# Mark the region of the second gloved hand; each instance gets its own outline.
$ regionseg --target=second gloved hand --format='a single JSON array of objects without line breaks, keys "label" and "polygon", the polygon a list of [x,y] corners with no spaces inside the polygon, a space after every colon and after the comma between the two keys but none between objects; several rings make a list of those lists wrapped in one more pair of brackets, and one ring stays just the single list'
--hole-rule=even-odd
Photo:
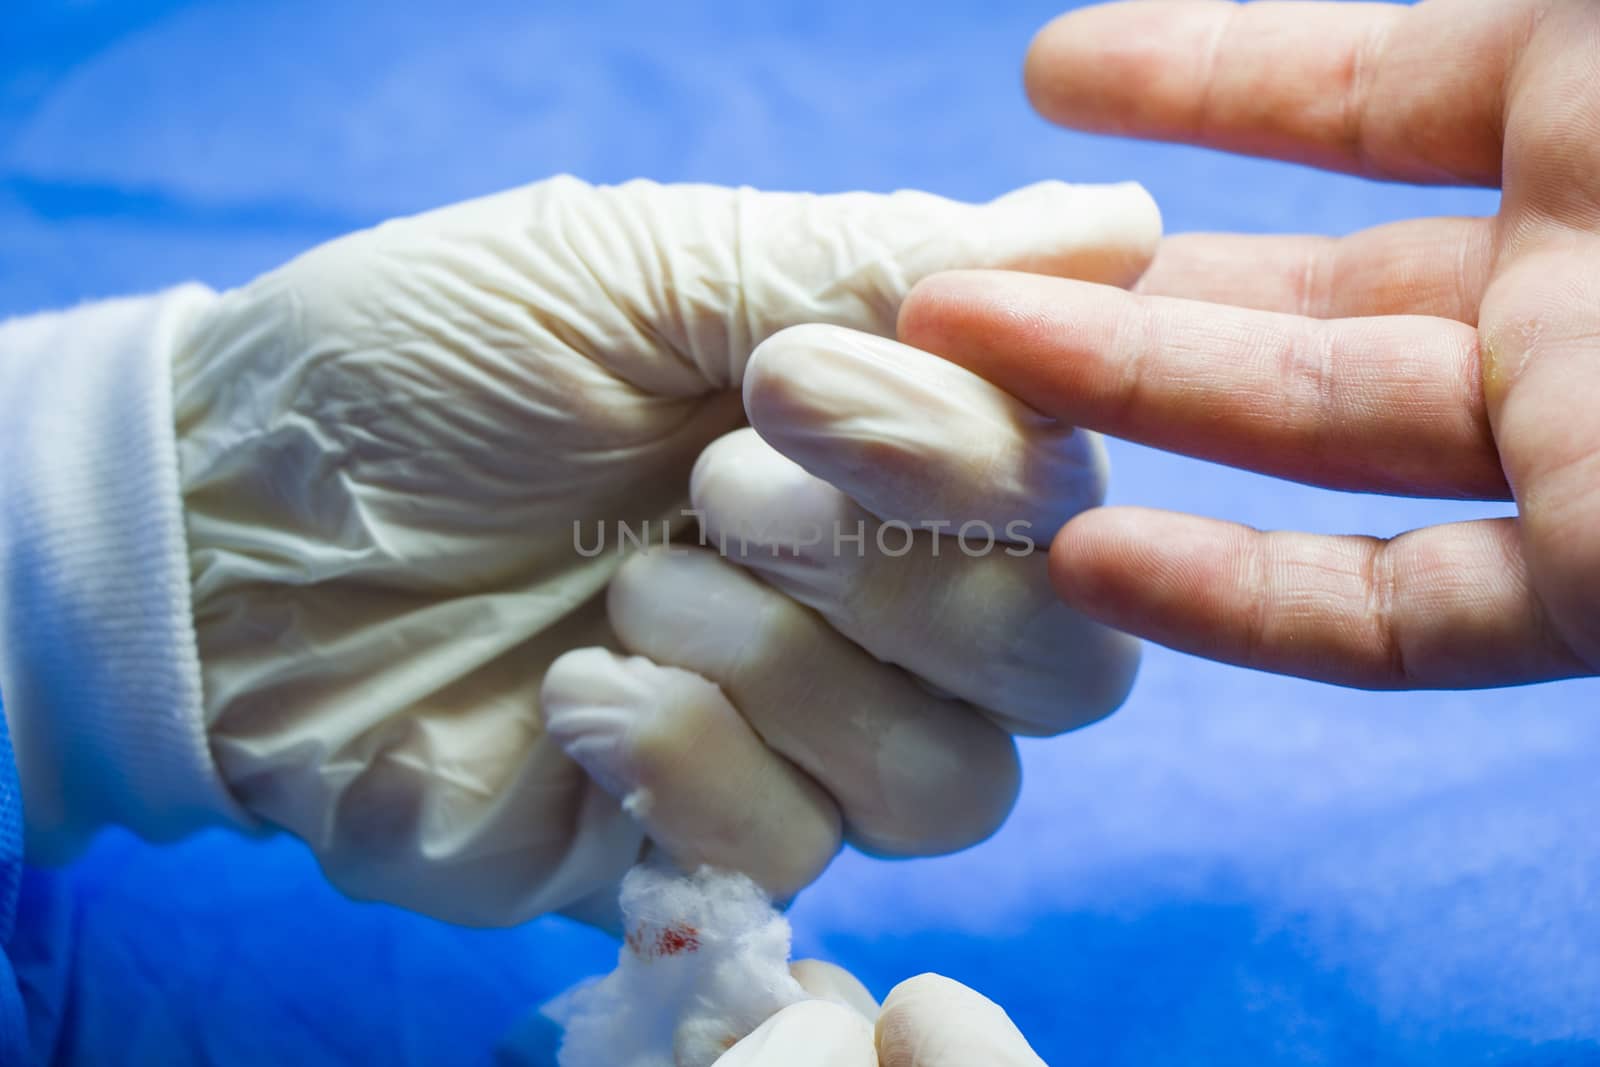
[{"label": "second gloved hand", "polygon": [[855,978],[831,964],[802,960],[793,968],[802,985],[820,999],[804,1001],[779,1012],[716,1061],[715,1067],[1046,1067],[1000,1006],[960,983],[936,974],[924,974],[898,984],[879,1008]]}]

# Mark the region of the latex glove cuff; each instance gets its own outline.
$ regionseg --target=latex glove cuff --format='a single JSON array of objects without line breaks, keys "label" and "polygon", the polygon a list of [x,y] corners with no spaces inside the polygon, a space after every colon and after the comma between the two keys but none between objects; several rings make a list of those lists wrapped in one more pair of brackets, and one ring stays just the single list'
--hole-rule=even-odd
[{"label": "latex glove cuff", "polygon": [[30,861],[66,861],[101,825],[120,823],[153,840],[171,839],[210,824],[252,825],[227,792],[211,760],[201,715],[200,673],[190,601],[189,566],[175,454],[169,357],[179,330],[215,297],[197,285],[150,298],[112,301],[67,313],[35,316],[0,325],[0,398],[10,399],[0,437],[0,611],[0,686],[21,780]]}]

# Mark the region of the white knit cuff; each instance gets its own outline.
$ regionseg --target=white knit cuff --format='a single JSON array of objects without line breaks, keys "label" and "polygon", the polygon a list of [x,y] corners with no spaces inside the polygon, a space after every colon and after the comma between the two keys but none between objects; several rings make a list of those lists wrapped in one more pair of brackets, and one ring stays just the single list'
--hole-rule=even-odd
[{"label": "white knit cuff", "polygon": [[201,678],[191,603],[189,566],[177,469],[170,362],[177,332],[216,297],[201,286],[188,286],[153,297],[112,301],[0,323],[0,696],[10,726],[21,780],[29,860],[54,862],[69,858],[102,824],[119,823],[150,839],[169,839],[211,823],[251,824],[229,795],[211,759],[202,718]]}]

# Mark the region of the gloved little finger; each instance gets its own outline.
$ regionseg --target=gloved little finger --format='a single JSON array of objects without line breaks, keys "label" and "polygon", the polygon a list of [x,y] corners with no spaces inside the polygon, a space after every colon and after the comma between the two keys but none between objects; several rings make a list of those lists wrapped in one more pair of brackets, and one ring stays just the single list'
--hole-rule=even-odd
[{"label": "gloved little finger", "polygon": [[543,683],[540,705],[551,737],[641,824],[652,840],[686,871],[705,864],[744,872],[776,897],[789,897],[819,877],[840,846],[842,821],[836,804],[813,780],[764,744],[716,686],[695,673],[596,647],[567,652],[550,666]]},{"label": "gloved little finger", "polygon": [[806,772],[834,798],[844,816],[847,840],[869,852],[888,855],[931,855],[966,847],[988,836],[1001,824],[1015,800],[1020,772],[1012,739],[969,705],[933,694],[896,667],[878,661],[799,603],[709,550],[673,548],[637,553],[624,563],[607,590],[610,624],[626,649],[662,664],[685,668],[716,682],[766,744]]},{"label": "gloved little finger", "polygon": [[691,494],[708,536],[731,560],[825,617],[833,628],[875,656],[977,706],[1008,731],[1044,736],[1083,726],[1113,711],[1127,696],[1138,664],[1138,643],[1060,603],[1050,584],[1046,554],[995,540],[993,526],[967,537],[939,536],[906,520],[883,524],[837,488],[803,470],[746,429],[723,436],[702,454],[691,479]]},{"label": "gloved little finger", "polygon": [[767,443],[883,520],[961,524],[981,521],[998,530],[1027,534],[1045,544],[1073,516],[1104,501],[1108,469],[1100,436],[1046,417],[963,367],[899,342],[836,326],[806,325],[789,328],[766,341],[753,353],[744,383],[743,402],[752,426]]},{"label": "gloved little finger", "polygon": [[809,1000],[794,1004],[777,1013],[715,1061],[714,1067],[878,1067],[872,1024],[852,1008],[822,1000]]},{"label": "gloved little finger", "polygon": [[1047,1067],[1037,1055],[1004,1011],[994,1002],[956,981],[934,974],[923,974],[898,984],[885,1000],[875,1028],[880,1067]]}]

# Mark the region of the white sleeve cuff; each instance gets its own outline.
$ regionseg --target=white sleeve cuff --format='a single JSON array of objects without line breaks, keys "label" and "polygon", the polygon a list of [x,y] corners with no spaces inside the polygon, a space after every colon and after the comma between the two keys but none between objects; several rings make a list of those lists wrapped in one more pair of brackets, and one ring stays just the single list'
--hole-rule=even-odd
[{"label": "white sleeve cuff", "polygon": [[218,822],[251,825],[228,793],[211,759],[202,717],[201,678],[191,603],[189,564],[177,470],[170,361],[177,332],[216,297],[201,286],[186,286],[157,296],[113,301],[0,323],[0,693],[17,755],[30,860],[54,862],[70,857],[101,825],[119,823],[150,839],[168,839]]}]

